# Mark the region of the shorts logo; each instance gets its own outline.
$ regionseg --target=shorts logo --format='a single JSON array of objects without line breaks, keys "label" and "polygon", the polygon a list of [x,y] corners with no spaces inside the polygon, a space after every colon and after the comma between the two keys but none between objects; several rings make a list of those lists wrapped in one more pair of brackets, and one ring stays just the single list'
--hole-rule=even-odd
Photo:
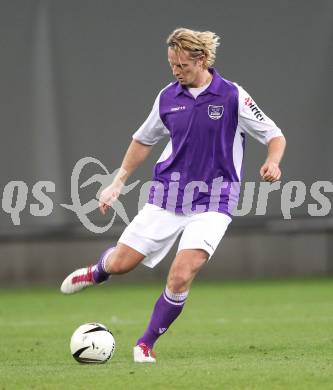
[{"label": "shorts logo", "polygon": [[224,106],[220,106],[210,105],[208,107],[208,114],[211,119],[216,120],[220,119],[222,117],[224,110]]},{"label": "shorts logo", "polygon": [[213,246],[205,240],[204,239],[204,243],[208,246],[214,251],[215,250]]}]

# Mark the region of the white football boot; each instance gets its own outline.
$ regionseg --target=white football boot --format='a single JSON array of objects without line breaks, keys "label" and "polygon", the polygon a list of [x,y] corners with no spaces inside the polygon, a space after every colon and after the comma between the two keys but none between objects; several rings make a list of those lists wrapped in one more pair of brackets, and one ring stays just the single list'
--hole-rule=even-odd
[{"label": "white football boot", "polygon": [[88,267],[82,268],[75,271],[70,274],[66,278],[63,282],[60,289],[63,294],[72,294],[80,291],[88,287],[96,284],[93,278],[93,272],[92,265]]},{"label": "white football boot", "polygon": [[155,363],[156,361],[156,355],[154,351],[145,344],[143,343],[139,343],[141,344],[137,345],[133,348],[134,362],[141,363]]}]

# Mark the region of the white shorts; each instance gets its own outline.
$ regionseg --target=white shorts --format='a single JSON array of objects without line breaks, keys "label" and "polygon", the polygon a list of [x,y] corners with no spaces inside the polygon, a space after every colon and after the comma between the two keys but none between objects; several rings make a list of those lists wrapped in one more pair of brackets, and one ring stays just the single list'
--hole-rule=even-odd
[{"label": "white shorts", "polygon": [[209,255],[210,259],[225,233],[228,226],[231,221],[230,217],[222,213],[214,212],[207,212],[190,215],[182,215],[176,214],[151,204],[147,203],[129,225],[127,226],[118,241],[132,248],[146,256],[142,263],[147,266],[153,268],[165,257],[175,242],[178,236],[183,232],[177,251],[184,249],[204,249]]}]

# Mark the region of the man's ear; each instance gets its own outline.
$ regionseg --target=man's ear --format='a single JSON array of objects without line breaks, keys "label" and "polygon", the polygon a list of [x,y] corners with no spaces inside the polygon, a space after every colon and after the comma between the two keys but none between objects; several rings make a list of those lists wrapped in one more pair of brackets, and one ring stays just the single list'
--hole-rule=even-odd
[{"label": "man's ear", "polygon": [[205,59],[203,56],[197,60],[199,61],[201,67],[204,69],[205,69]]}]

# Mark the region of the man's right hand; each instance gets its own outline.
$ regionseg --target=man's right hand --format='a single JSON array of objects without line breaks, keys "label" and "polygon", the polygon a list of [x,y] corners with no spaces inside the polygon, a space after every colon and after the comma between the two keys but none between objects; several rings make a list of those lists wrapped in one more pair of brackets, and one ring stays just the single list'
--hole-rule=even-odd
[{"label": "man's right hand", "polygon": [[108,210],[112,207],[112,205],[118,198],[121,192],[124,185],[124,184],[121,180],[117,180],[113,182],[101,192],[99,199],[99,206],[100,212],[104,215],[106,214]]}]

